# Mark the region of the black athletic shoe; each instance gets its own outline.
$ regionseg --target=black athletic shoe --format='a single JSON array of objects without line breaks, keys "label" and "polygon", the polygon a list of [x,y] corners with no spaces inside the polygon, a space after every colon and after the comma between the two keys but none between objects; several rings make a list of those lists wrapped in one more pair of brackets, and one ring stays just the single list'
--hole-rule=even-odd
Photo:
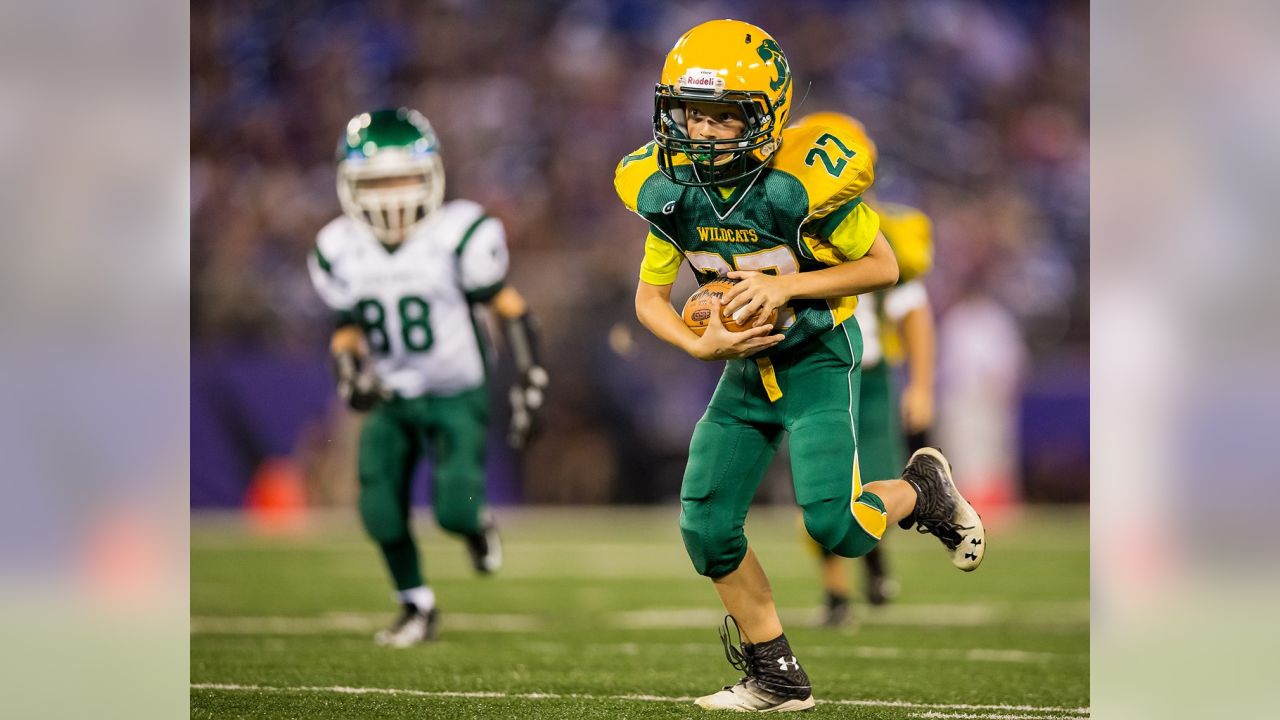
[{"label": "black athletic shoe", "polygon": [[[791,650],[785,635],[764,643],[742,644],[736,621],[728,615],[720,634],[728,662],[746,675],[735,684],[710,695],[698,698],[694,704],[705,709],[747,712],[786,712],[812,709],[815,705],[808,677]],[[731,633],[737,635],[737,641],[731,640]]]},{"label": "black athletic shoe", "polygon": [[423,613],[413,603],[404,603],[401,614],[387,630],[379,631],[375,636],[375,642],[381,646],[404,648],[436,639],[439,629],[439,612],[434,608]]},{"label": "black athletic shoe", "polygon": [[874,607],[880,607],[886,605],[899,595],[900,587],[899,582],[886,576],[874,575],[869,574],[866,583],[866,595],[868,604]]},{"label": "black athletic shoe", "polygon": [[846,623],[850,615],[851,605],[848,597],[828,590],[826,594],[821,625],[828,628],[836,628]]},{"label": "black athletic shoe", "polygon": [[502,565],[502,549],[501,542],[492,513],[487,508],[482,515],[482,532],[466,537],[466,546],[473,566],[477,572],[483,575],[487,575],[497,571]]},{"label": "black athletic shoe", "polygon": [[908,529],[914,524],[919,532],[932,534],[940,540],[949,552],[953,565],[964,571],[973,571],[981,563],[985,553],[985,532],[981,519],[973,508],[960,494],[953,481],[948,461],[937,449],[925,447],[915,452],[904,469],[902,479],[911,484],[917,492],[916,506],[911,514],[898,523],[904,529]]},{"label": "black athletic shoe", "polygon": [[865,594],[868,604],[875,608],[885,605],[897,596],[899,589],[899,584],[889,577],[883,541],[868,552],[863,558],[866,569]]}]

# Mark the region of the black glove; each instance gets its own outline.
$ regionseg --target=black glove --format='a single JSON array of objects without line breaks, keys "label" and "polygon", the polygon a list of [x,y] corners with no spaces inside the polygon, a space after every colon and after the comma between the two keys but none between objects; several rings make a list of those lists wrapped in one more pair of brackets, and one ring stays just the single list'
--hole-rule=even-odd
[{"label": "black glove", "polygon": [[338,379],[338,394],[352,409],[363,412],[371,410],[381,401],[389,400],[391,395],[381,384],[370,364],[365,362],[363,358],[353,352],[343,352],[335,356],[335,369]]},{"label": "black glove", "polygon": [[549,376],[541,366],[533,365],[523,372],[508,393],[512,410],[508,438],[511,448],[521,449],[525,446],[536,427],[537,416],[544,403],[544,391],[549,382]]},{"label": "black glove", "polygon": [[511,448],[520,449],[524,447],[535,430],[537,414],[544,404],[544,393],[549,381],[548,373],[538,362],[536,325],[528,312],[519,316],[506,319],[506,336],[512,353],[517,379],[508,394],[512,410],[508,441]]}]

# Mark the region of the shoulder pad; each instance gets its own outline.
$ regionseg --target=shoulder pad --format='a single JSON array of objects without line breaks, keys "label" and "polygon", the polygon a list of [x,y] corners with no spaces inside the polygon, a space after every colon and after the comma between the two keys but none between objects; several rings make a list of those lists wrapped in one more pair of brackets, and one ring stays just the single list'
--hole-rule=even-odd
[{"label": "shoulder pad", "polygon": [[615,169],[615,178],[614,183],[616,192],[629,211],[638,212],[638,204],[640,192],[645,183],[654,173],[659,172],[655,142],[650,142],[634,152],[623,157]]},{"label": "shoulder pad", "polygon": [[933,245],[932,222],[924,212],[914,207],[892,203],[876,203],[874,207],[880,216],[882,232],[892,248],[900,268],[900,282],[906,282],[927,273],[932,267],[934,254]]},{"label": "shoulder pad", "polygon": [[460,253],[472,234],[479,225],[490,217],[480,203],[464,199],[454,199],[443,204],[435,212],[436,217],[432,223],[433,233],[432,243],[438,243],[444,250]]},{"label": "shoulder pad", "polygon": [[322,257],[326,258],[330,261],[344,253],[351,243],[359,229],[353,225],[354,221],[343,214],[328,223],[317,233],[316,242],[316,248]]},{"label": "shoulder pad", "polygon": [[476,218],[485,213],[483,206],[473,201],[464,199],[454,199],[444,203],[438,208],[436,212],[441,212],[460,219],[464,219],[468,217]]},{"label": "shoulder pad", "polygon": [[462,199],[456,199],[444,203],[436,211],[440,216],[437,227],[454,229],[461,232],[479,220],[487,216],[483,206],[473,201]]},{"label": "shoulder pad", "polygon": [[803,126],[783,130],[781,147],[774,156],[772,167],[795,177],[803,185],[808,197],[807,218],[821,218],[862,194],[871,186],[874,176],[870,151],[855,140],[837,130],[823,126]]}]

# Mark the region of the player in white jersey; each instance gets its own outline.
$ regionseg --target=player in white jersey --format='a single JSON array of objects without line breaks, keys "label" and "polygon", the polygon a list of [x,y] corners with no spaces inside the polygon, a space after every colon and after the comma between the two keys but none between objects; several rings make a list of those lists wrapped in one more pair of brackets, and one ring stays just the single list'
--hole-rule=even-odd
[{"label": "player in white jersey", "polygon": [[322,228],[308,263],[313,283],[324,301],[337,313],[337,326],[330,343],[337,368],[339,393],[355,410],[368,411],[358,447],[359,507],[364,527],[383,553],[403,611],[391,627],[375,636],[378,643],[402,648],[433,638],[439,625],[434,593],[424,580],[410,524],[410,484],[416,464],[426,455],[434,462],[433,506],[439,526],[464,538],[476,571],[487,575],[501,566],[501,546],[485,496],[484,467],[488,414],[486,347],[473,313],[473,305],[485,304],[502,320],[519,379],[511,391],[512,413],[511,443],[518,448],[526,441],[547,384],[547,374],[537,362],[529,313],[522,297],[504,282],[509,261],[503,225],[472,201],[443,202],[444,178],[437,139],[427,120],[417,111],[402,108],[361,114],[350,120],[338,148],[338,191],[345,214]]}]

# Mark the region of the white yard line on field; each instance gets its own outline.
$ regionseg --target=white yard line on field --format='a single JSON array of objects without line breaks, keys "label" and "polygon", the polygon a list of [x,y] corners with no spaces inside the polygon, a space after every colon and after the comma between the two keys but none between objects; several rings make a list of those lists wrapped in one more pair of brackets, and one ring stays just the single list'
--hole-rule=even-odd
[{"label": "white yard line on field", "polygon": [[990,714],[953,713],[925,712],[923,713],[909,713],[907,717],[916,718],[947,718],[961,720],[1057,720],[1089,720],[1089,717],[1056,715],[1024,715]]},{"label": "white yard line on field", "polygon": [[[193,683],[190,687],[197,690],[239,691],[254,692],[290,692],[356,694],[373,694],[433,698],[493,698],[543,700],[612,700],[658,702],[691,702],[696,698],[679,696],[635,695],[611,695],[543,693],[510,693],[491,691],[427,691],[407,689],[334,686],[325,687],[309,686],[269,686],[213,683]],[[889,700],[817,700],[821,704],[873,707],[888,707],[933,710],[976,710],[1088,714],[1090,709],[1082,707],[1070,708],[1063,707],[997,704],[986,705],[966,704],[936,704]],[[1014,716],[998,716],[987,713],[966,715],[955,714],[921,713],[912,717],[949,718],[986,718],[990,720],[1014,720]],[[1042,720],[1089,720],[1083,717],[1063,718],[1059,716],[1041,714],[1027,717]]]},{"label": "white yard line on field", "polygon": [[[876,609],[863,618],[866,623],[875,625],[967,627],[1016,624],[1075,625],[1089,623],[1089,604],[1087,600],[1077,601],[1007,604],[993,603],[945,604],[921,604],[899,603]],[[618,626],[639,629],[700,627],[719,625],[724,612],[714,609],[699,608],[682,609],[676,608],[632,611],[615,613]],[[785,623],[803,622],[814,618],[815,610],[803,608],[783,608],[778,612]]]},{"label": "white yard line on field", "polygon": [[[342,632],[364,633],[379,630],[386,626],[391,616],[385,613],[364,613],[343,612],[314,617],[222,617],[204,616],[190,618],[191,634],[262,634],[309,635]],[[544,628],[545,623],[539,616],[527,614],[486,614],[448,613],[443,616],[442,626],[452,630],[520,633],[534,632]]]},{"label": "white yard line on field", "polygon": [[[315,635],[335,633],[372,633],[384,626],[387,618],[382,614],[335,613],[324,616],[311,618],[268,617],[191,617],[191,633],[203,635]],[[808,646],[804,652],[805,656],[889,660],[956,660],[972,662],[1015,663],[1048,663],[1058,661],[1088,661],[1087,653],[1056,653],[1003,648],[911,648],[856,645],[841,638],[842,644]],[[576,643],[534,640],[517,644],[522,648],[541,653],[580,654],[585,651],[596,651],[610,654],[637,655],[647,647],[691,653],[718,655],[723,651],[716,643],[678,643],[592,642]],[[531,633],[544,627],[537,616],[451,613],[442,617],[444,630],[514,633]]]},{"label": "white yard line on field", "polygon": [[[803,651],[805,657],[874,659],[883,660],[956,660],[970,662],[1020,663],[1047,663],[1057,661],[1072,661],[1087,662],[1089,655],[1085,653],[1061,653],[1030,651],[1014,649],[964,648],[911,648],[855,645],[852,640],[841,637],[839,645],[806,645]],[[666,643],[658,642],[642,643],[630,642],[598,643],[594,642],[577,644],[548,641],[531,641],[520,645],[543,654],[558,653],[580,654],[592,651],[632,656],[639,655],[646,647],[650,650],[676,651],[686,654],[720,655],[724,650],[714,642],[704,643]]]},{"label": "white yard line on field", "polygon": [[[884,626],[970,627],[1016,624],[1075,625],[1089,623],[1088,601],[1074,602],[1069,601],[1010,605],[994,603],[947,604],[898,604],[878,609],[861,619],[866,624]],[[201,616],[191,618],[191,632],[199,634],[316,634],[324,632],[362,632],[376,630],[388,620],[386,615],[375,613],[336,612],[316,617],[263,617]],[[599,622],[622,629],[680,629],[718,626],[724,617],[722,611],[708,608],[667,608],[601,614]],[[529,632],[548,628],[547,618],[537,614],[482,614],[445,612],[446,627],[461,630],[501,632]],[[784,608],[779,611],[784,622],[804,624],[813,620],[816,611],[806,608]]]}]

